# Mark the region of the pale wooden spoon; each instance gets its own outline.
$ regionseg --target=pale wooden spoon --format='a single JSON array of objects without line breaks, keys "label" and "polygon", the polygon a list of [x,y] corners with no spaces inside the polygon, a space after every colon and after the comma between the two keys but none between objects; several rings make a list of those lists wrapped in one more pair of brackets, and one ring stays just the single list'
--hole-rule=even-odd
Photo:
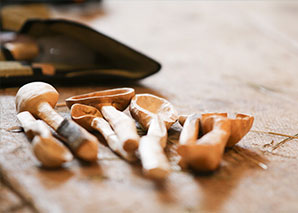
[{"label": "pale wooden spoon", "polygon": [[36,120],[27,110],[18,114],[17,117],[21,124],[27,136],[32,142],[33,151],[38,160],[42,163],[43,166],[52,168],[59,167],[64,163],[72,160],[73,156],[66,146],[65,146],[55,138],[52,135],[50,131],[48,126],[41,120]]},{"label": "pale wooden spoon", "polygon": [[121,156],[128,161],[135,161],[136,159],[134,153],[128,152],[124,150],[122,144],[119,140],[117,136],[110,126],[108,122],[103,118],[102,119],[102,114],[94,107],[81,104],[75,104],[71,106],[71,116],[73,120],[85,128],[90,131],[92,130],[96,130],[100,132],[107,142],[110,148],[115,152]]},{"label": "pale wooden spoon", "polygon": [[73,104],[78,103],[92,106],[100,110],[100,111],[104,117],[110,124],[117,135],[121,143],[122,143],[123,149],[129,152],[134,152],[138,148],[139,142],[139,137],[137,133],[135,122],[134,120],[121,111],[127,108],[132,98],[135,94],[134,89],[130,88],[118,88],[120,89],[115,89],[99,91],[71,97],[65,100],[68,107],[70,108]]},{"label": "pale wooden spoon", "polygon": [[131,102],[130,106],[130,110],[132,117],[136,119],[141,125],[145,130],[148,130],[147,135],[142,137],[140,141],[139,152],[144,172],[147,176],[158,179],[162,179],[168,176],[170,170],[170,166],[166,156],[163,149],[166,145],[167,137],[167,131],[171,126],[178,118],[178,114],[172,105],[166,100],[162,98],[149,94],[139,94],[134,97]]}]

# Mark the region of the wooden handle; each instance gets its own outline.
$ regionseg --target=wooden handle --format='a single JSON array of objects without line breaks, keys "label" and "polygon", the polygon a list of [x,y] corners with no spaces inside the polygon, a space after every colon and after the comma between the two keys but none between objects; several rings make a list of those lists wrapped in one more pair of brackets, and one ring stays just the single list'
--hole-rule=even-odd
[{"label": "wooden handle", "polygon": [[67,119],[65,119],[54,110],[49,103],[43,102],[38,105],[37,116],[42,119],[55,130],[56,130],[58,134],[65,138],[65,142],[70,148],[77,156],[83,160],[88,161],[97,161],[98,145],[98,141],[96,137],[92,135],[83,128],[74,122]]},{"label": "wooden handle", "polygon": [[143,136],[140,141],[139,148],[139,152],[143,168],[144,173],[149,177],[156,179],[163,179],[167,177],[170,171],[170,166],[166,156],[159,142],[160,138],[155,136],[149,136]]},{"label": "wooden handle", "polygon": [[199,119],[200,121],[199,115],[195,114],[191,114],[193,115],[188,116],[185,121],[183,125],[183,128],[180,135],[179,139],[179,143],[180,145],[195,144],[198,137],[199,131]]},{"label": "wooden handle", "polygon": [[122,144],[115,133],[112,129],[109,124],[105,119],[101,118],[94,118],[91,124],[92,127],[100,132],[103,136],[107,142],[110,148],[115,152],[128,161],[132,162],[137,160],[134,153],[125,151],[123,148]]},{"label": "wooden handle", "polygon": [[19,61],[30,60],[34,59],[39,53],[39,49],[36,43],[32,41],[15,41],[13,42],[8,42],[4,44],[4,47],[8,50],[9,50],[14,59],[15,60]]},{"label": "wooden handle", "polygon": [[40,102],[42,103],[39,103],[37,111],[37,116],[47,123],[50,126],[55,130],[57,130],[59,126],[60,126],[64,119],[61,115],[56,112],[49,103],[45,102]]},{"label": "wooden handle", "polygon": [[231,121],[224,117],[217,116],[206,119],[202,124],[203,129],[205,124],[207,126],[212,126],[212,130],[210,131],[198,140],[197,140],[196,144],[191,144],[183,146],[183,148],[179,149],[179,153],[181,156],[183,162],[187,162],[189,166],[199,171],[211,171],[216,169],[219,165],[221,161],[224,149],[230,136],[231,130]]},{"label": "wooden handle", "polygon": [[98,144],[99,142],[96,137],[91,134],[86,130],[73,121],[66,119],[65,118],[57,129],[57,133],[63,137],[70,148],[76,155],[78,157],[83,160],[92,162],[97,160],[98,148]]},{"label": "wooden handle", "polygon": [[167,141],[167,129],[165,124],[163,120],[157,115],[151,120],[150,125],[148,130],[147,135],[154,136],[158,139],[162,148],[165,148]]},{"label": "wooden handle", "polygon": [[122,143],[123,149],[129,152],[134,152],[138,147],[139,143],[139,139],[140,139],[137,133],[135,121],[124,113],[118,110],[111,106],[104,106],[100,109],[104,117],[109,123],[112,127],[118,137],[120,142]]},{"label": "wooden handle", "polygon": [[53,137],[49,129],[44,122],[40,120],[36,120],[29,112],[25,111],[18,114],[17,117],[29,139],[32,140],[33,151],[38,160],[42,163],[43,166],[48,167],[60,167],[64,163],[70,161],[73,157],[71,153],[63,144]]},{"label": "wooden handle", "polygon": [[39,135],[45,138],[47,137],[51,137],[51,134],[49,129],[43,123],[39,122],[37,122],[35,118],[27,111],[25,111],[18,114],[17,117],[21,124],[28,138],[31,140],[35,137],[33,136]]}]

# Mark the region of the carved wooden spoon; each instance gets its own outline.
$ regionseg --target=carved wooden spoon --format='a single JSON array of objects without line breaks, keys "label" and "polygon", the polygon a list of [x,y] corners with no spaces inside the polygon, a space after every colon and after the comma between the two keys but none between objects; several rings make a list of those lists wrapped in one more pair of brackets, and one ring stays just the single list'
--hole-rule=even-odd
[{"label": "carved wooden spoon", "polygon": [[110,148],[125,159],[129,161],[134,161],[137,159],[136,158],[134,154],[135,153],[127,152],[123,149],[122,145],[117,136],[110,126],[108,122],[103,118],[102,119],[102,114],[94,107],[81,104],[75,104],[71,106],[71,115],[72,119],[85,128],[90,131],[90,130],[94,130],[94,129],[100,132],[107,142]]},{"label": "carved wooden spoon", "polygon": [[36,120],[27,110],[18,114],[17,117],[21,124],[27,136],[32,142],[33,151],[38,160],[42,163],[43,166],[52,168],[56,167],[60,167],[64,163],[70,161],[74,158],[71,153],[66,146],[65,146],[55,138],[52,135],[48,126],[41,120]]},{"label": "carved wooden spoon", "polygon": [[122,143],[123,149],[129,152],[134,152],[138,147],[139,141],[139,137],[137,133],[135,122],[134,120],[121,111],[127,108],[132,98],[135,94],[134,89],[130,88],[118,88],[120,89],[115,89],[99,91],[71,97],[65,100],[68,107],[70,108],[73,104],[78,103],[92,106],[100,110],[100,111],[104,117],[110,124],[117,135],[121,143]]},{"label": "carved wooden spoon", "polygon": [[29,111],[32,115],[41,119],[54,129],[59,135],[63,137],[70,148],[78,157],[86,161],[96,161],[98,152],[98,141],[96,137],[92,135],[83,128],[74,122],[63,117],[53,109],[57,102],[59,95],[56,89],[52,86],[46,83],[42,82],[33,82],[23,85],[18,91],[16,95],[16,108],[18,112]]},{"label": "carved wooden spoon", "polygon": [[143,167],[144,173],[150,177],[160,179],[165,178],[169,174],[170,170],[170,166],[168,161],[163,150],[166,145],[167,137],[167,131],[171,126],[178,118],[178,114],[172,105],[166,100],[153,95],[147,94],[141,94],[135,96],[132,100],[130,106],[130,110],[132,117],[136,119],[141,125],[145,130],[148,130],[147,135],[142,137],[140,141],[139,152],[141,159]]},{"label": "carved wooden spoon", "polygon": [[[177,150],[181,157],[180,166],[185,167],[189,165],[193,168],[200,171],[209,171],[214,170],[219,166],[225,147],[231,147],[240,141],[250,129],[253,123],[254,118],[251,116],[243,114],[236,114],[236,118],[228,118],[228,113],[207,113],[200,115],[180,116],[179,121],[183,127],[179,140],[179,145]],[[197,139],[198,133],[197,121],[200,121],[200,126],[203,136],[199,139]]]}]

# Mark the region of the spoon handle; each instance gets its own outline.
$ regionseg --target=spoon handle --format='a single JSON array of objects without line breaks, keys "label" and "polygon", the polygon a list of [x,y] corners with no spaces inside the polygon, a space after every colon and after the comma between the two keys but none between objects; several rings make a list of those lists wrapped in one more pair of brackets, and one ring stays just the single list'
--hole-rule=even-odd
[{"label": "spoon handle", "polygon": [[139,142],[140,137],[138,136],[135,121],[124,113],[118,110],[112,106],[104,106],[100,109],[104,117],[109,123],[115,132],[118,137],[120,142],[121,142],[123,149],[127,151],[128,152],[133,152],[138,148]]},{"label": "spoon handle", "polygon": [[139,152],[143,168],[144,173],[149,177],[156,179],[163,179],[167,177],[170,171],[170,166],[166,156],[160,144],[160,137],[156,136],[148,135],[147,136],[143,136],[140,141],[139,150]]},{"label": "spoon handle", "polygon": [[135,161],[137,160],[134,154],[135,153],[128,152],[124,150],[121,142],[118,138],[114,131],[112,129],[109,124],[105,119],[97,117],[92,120],[91,127],[99,131],[105,139],[111,149],[125,159],[130,162]]},{"label": "spoon handle", "polygon": [[166,126],[164,122],[159,116],[160,115],[157,115],[151,120],[150,125],[147,134],[147,136],[155,136],[159,138],[160,146],[163,148],[165,148],[167,143],[167,139],[168,133],[167,135],[167,130]]},{"label": "spoon handle", "polygon": [[38,111],[37,115],[57,132],[61,136],[65,139],[65,142],[69,147],[75,154],[75,155],[83,160],[92,162],[97,160],[98,148],[98,141],[96,137],[91,134],[83,128],[71,120],[64,118],[51,107],[49,103],[43,102],[38,105]]},{"label": "spoon handle", "polygon": [[188,116],[183,124],[183,128],[180,135],[179,140],[179,145],[195,144],[198,137],[199,131],[199,124],[200,118],[198,114],[193,114],[189,116]]}]

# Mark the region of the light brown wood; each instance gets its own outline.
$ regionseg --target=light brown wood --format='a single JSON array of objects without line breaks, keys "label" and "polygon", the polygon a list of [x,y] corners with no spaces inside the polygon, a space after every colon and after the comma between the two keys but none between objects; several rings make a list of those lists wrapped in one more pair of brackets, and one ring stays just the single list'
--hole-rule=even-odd
[{"label": "light brown wood", "polygon": [[32,142],[33,151],[38,160],[41,162],[44,167],[49,167],[51,168],[60,167],[63,163],[71,161],[73,157],[70,151],[63,144],[53,137],[49,129],[44,122],[40,120],[36,120],[27,110],[18,114],[17,117],[21,124],[25,132],[28,137]]},{"label": "light brown wood", "polygon": [[114,89],[110,89],[93,92],[74,96],[68,98],[67,97],[65,101],[68,107],[70,108],[73,104],[78,103],[92,106],[100,110],[102,106],[109,106],[111,105],[120,111],[122,111],[126,109],[129,105],[132,98],[135,94],[135,92],[133,88],[118,88]]},{"label": "light brown wood", "polygon": [[[293,136],[297,134],[298,118],[297,98],[298,86],[296,79],[298,63],[297,43],[298,33],[297,25],[298,13],[297,1],[102,1],[102,5],[98,4],[70,6],[50,6],[56,17],[76,20],[87,24],[102,32],[160,61],[163,67],[160,72],[135,84],[124,82],[117,84],[96,84],[71,86],[55,85],[60,94],[59,102],[70,96],[116,87],[129,86],[134,88],[137,93],[150,93],[167,99],[183,114],[214,112],[246,113],[255,117],[252,130],[281,133]],[[273,151],[271,148],[286,138],[281,136],[259,133],[251,131],[234,147],[225,151],[220,167],[212,173],[204,174],[187,170],[182,172],[177,164],[176,150],[181,127],[175,124],[168,132],[168,144],[165,151],[170,162],[172,171],[162,185],[143,177],[141,164],[129,164],[117,156],[108,148],[99,144],[99,165],[86,166],[75,159],[64,169],[51,171],[38,168],[39,164],[31,152],[29,144],[24,134],[5,130],[18,125],[14,102],[17,88],[0,89],[0,174],[23,196],[22,201],[29,204],[39,212],[118,212],[145,213],[154,212],[177,213],[185,212],[230,213],[297,212],[298,182],[297,139],[290,139]],[[55,109],[63,116],[69,116],[69,110],[65,106]],[[139,129],[142,136],[145,132]]]},{"label": "light brown wood", "polygon": [[229,118],[231,121],[231,134],[228,141],[226,146],[228,147],[232,147],[233,146],[237,143],[248,133],[252,126],[254,121],[254,117],[249,115],[241,114],[236,114],[236,117],[234,118]]},{"label": "light brown wood", "polygon": [[29,83],[21,87],[18,91],[16,95],[16,107],[18,112],[27,111],[31,113],[35,116],[40,118],[43,120],[61,135],[65,138],[68,144],[74,153],[80,158],[87,161],[97,161],[98,140],[84,129],[79,126],[73,122],[67,120],[57,113],[53,108],[57,102],[59,95],[55,88],[50,85],[46,83],[40,82],[32,82],[34,83]]},{"label": "light brown wood", "polygon": [[55,75],[56,71],[54,66],[52,64],[42,63],[33,63],[32,66],[34,68],[40,68],[42,72],[43,75],[48,75],[52,76]]},{"label": "light brown wood", "polygon": [[132,100],[129,108],[132,116],[134,118],[141,124],[144,129],[148,130],[147,135],[142,137],[140,143],[139,152],[143,168],[144,174],[152,178],[161,179],[166,178],[169,174],[170,170],[170,166],[168,161],[164,153],[163,149],[166,145],[167,141],[167,131],[171,126],[178,118],[178,114],[175,109],[174,106],[164,99],[150,94],[137,94]]},{"label": "light brown wood", "polygon": [[72,119],[82,126],[90,131],[90,130],[94,130],[94,129],[100,132],[112,150],[128,161],[135,161],[136,159],[135,154],[131,152],[128,152],[123,149],[123,145],[119,139],[106,120],[102,118],[102,114],[94,107],[81,104],[75,104],[71,106],[71,115]]},{"label": "light brown wood", "polygon": [[126,109],[135,93],[133,88],[119,88],[117,89],[113,89],[94,92],[75,96],[70,97],[65,100],[68,107],[70,108],[73,104],[78,103],[93,106],[100,110],[104,117],[110,124],[117,135],[119,139],[123,145],[123,149],[128,152],[134,152],[138,148],[139,140],[134,120],[125,114],[120,111]]},{"label": "light brown wood", "polygon": [[157,114],[159,115],[161,119],[165,124],[167,129],[168,129],[176,122],[178,118],[178,114],[176,110],[172,104],[165,99],[156,96],[151,94],[138,94],[132,99],[129,109],[130,107],[130,112],[133,118],[137,120],[145,130],[148,130],[152,120],[154,119]]},{"label": "light brown wood", "polygon": [[202,121],[202,128],[212,126],[212,129],[198,140],[196,144],[190,144],[179,147],[178,152],[181,155],[183,163],[187,163],[192,168],[198,171],[212,171],[216,169],[220,164],[223,155],[224,149],[230,136],[231,132],[231,121],[225,117],[219,116],[209,116]]},{"label": "light brown wood", "polygon": [[111,106],[104,106],[100,109],[104,117],[109,123],[117,135],[118,139],[120,140],[123,145],[123,149],[127,151],[128,152],[134,152],[138,147],[139,143],[139,139],[140,139],[137,133],[135,121],[130,117],[122,112],[117,110],[115,107]]},{"label": "light brown wood", "polygon": [[[201,115],[196,114],[188,116],[179,116],[179,122],[183,125],[183,129],[180,135],[177,151],[181,156],[180,165],[181,167],[186,168],[188,164],[195,169],[201,171],[207,171],[216,169],[219,165],[222,157],[221,157],[225,147],[232,147],[237,143],[245,136],[252,126],[254,118],[252,116],[241,114],[236,114],[235,118],[228,118],[228,113],[205,113]],[[224,131],[218,131],[219,127],[215,128],[218,125],[217,122],[223,122],[222,127]],[[198,139],[199,133],[199,123],[201,127],[202,138]],[[208,142],[211,145],[208,149]],[[213,120],[217,117],[217,121]],[[221,117],[224,121],[220,121]],[[196,158],[201,160],[194,159]]]},{"label": "light brown wood", "polygon": [[37,45],[34,41],[26,40],[21,40],[19,41],[14,41],[5,43],[4,46],[7,50],[8,49],[14,58],[14,59],[19,61],[28,60],[30,61],[34,59],[39,53],[39,49]]},{"label": "light brown wood", "polygon": [[157,136],[147,135],[142,137],[141,138],[139,148],[138,150],[140,154],[140,158],[142,163],[143,171],[146,176],[151,178],[153,179],[162,180],[169,176],[170,170],[170,165],[166,156],[162,148],[158,142],[161,139]]},{"label": "light brown wood", "polygon": [[179,140],[179,145],[195,144],[197,139],[199,135],[199,127],[200,115],[196,114],[191,114],[193,115],[187,116],[187,117],[184,121],[184,119],[181,115],[179,118],[179,123],[183,125],[183,128],[180,135]]}]

